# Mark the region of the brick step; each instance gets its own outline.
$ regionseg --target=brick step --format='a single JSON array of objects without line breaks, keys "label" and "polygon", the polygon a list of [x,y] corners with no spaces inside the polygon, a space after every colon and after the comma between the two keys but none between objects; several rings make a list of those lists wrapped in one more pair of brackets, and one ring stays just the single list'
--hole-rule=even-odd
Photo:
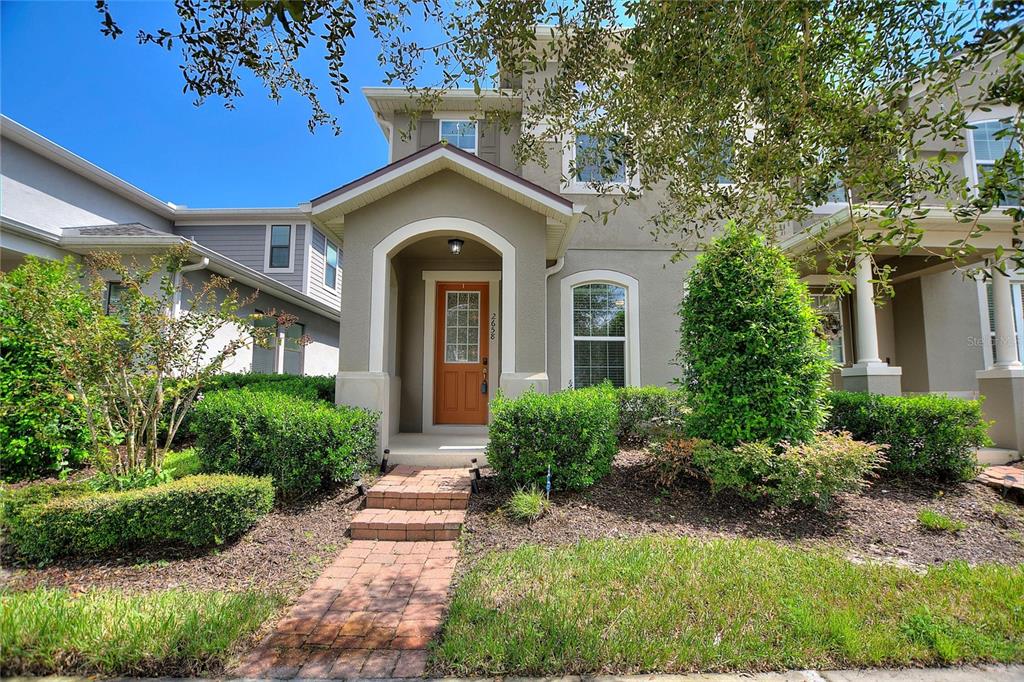
[{"label": "brick step", "polygon": [[467,508],[471,487],[471,479],[468,469],[428,469],[401,465],[396,467],[373,485],[367,493],[366,508],[371,509],[400,510],[412,511],[417,510],[463,510]]},{"label": "brick step", "polygon": [[367,508],[358,512],[350,524],[351,536],[354,540],[431,541],[453,540],[457,539],[465,520],[465,509],[439,510],[416,510]]}]

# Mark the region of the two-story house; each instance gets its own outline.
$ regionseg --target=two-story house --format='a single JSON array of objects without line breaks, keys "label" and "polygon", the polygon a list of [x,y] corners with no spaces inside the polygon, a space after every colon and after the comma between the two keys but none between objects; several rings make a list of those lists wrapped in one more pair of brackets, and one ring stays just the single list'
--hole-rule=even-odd
[{"label": "two-story house", "polygon": [[[243,299],[255,298],[241,313],[288,312],[298,317],[298,323],[280,329],[269,347],[251,345],[230,359],[227,370],[316,375],[335,374],[338,364],[338,330],[341,287],[341,248],[339,235],[311,224],[308,207],[263,208],[192,209],[161,201],[4,116],[0,121],[0,270],[9,271],[30,255],[46,258],[76,257],[99,251],[122,253],[141,262],[148,256],[183,240],[191,246],[195,260],[183,274],[197,291],[201,281],[212,273],[230,277]],[[118,282],[108,282],[108,296],[116,299]],[[188,295],[183,296],[183,309],[188,310]]]},{"label": "two-story house", "polygon": [[[657,196],[643,196],[601,222],[584,215],[609,199],[594,192],[590,183],[601,174],[586,164],[570,163],[592,140],[547,140],[547,165],[519,167],[512,150],[520,127],[521,101],[494,91],[441,92],[432,111],[418,111],[413,97],[402,88],[368,88],[363,91],[388,143],[388,162],[378,170],[293,208],[190,209],[163,203],[5,118],[3,122],[3,268],[11,267],[25,252],[56,256],[99,249],[144,252],[178,239],[191,241],[199,270],[222,273],[262,293],[257,305],[295,311],[313,342],[294,355],[288,337],[270,354],[259,348],[234,368],[337,374],[337,401],[381,411],[381,446],[407,456],[445,452],[463,459],[482,453],[490,401],[499,389],[508,395],[586,386],[608,380],[617,385],[668,384],[677,376],[678,308],[686,275],[697,253],[676,261],[673,247],[653,241],[644,226],[657,206]],[[1023,277],[997,275],[989,282],[969,280],[927,250],[946,246],[962,227],[941,207],[922,221],[927,237],[910,254],[882,251],[877,260],[895,266],[896,298],[879,309],[872,304],[871,263],[863,259],[857,267],[855,294],[836,301],[822,297],[838,331],[833,347],[838,387],[887,393],[941,392],[961,396],[983,396],[997,446],[1024,452]],[[994,133],[1001,112],[988,112],[972,124],[954,162],[974,180],[1004,149]],[[979,260],[1013,244],[1012,223],[1006,215],[992,215],[992,230],[977,242]],[[848,229],[840,202],[815,208],[815,232],[839,239]],[[793,253],[804,253],[816,244],[801,230],[781,241]],[[486,120],[485,111],[500,108],[512,120],[508,129]],[[812,288],[828,284],[825,273],[808,270],[805,279]]]}]

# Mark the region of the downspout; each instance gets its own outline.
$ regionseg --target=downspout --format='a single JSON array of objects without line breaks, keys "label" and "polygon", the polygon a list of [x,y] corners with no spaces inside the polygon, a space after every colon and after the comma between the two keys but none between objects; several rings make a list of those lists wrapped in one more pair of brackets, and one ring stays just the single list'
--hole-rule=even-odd
[{"label": "downspout", "polygon": [[[548,313],[547,302],[547,297],[548,285],[550,277],[558,273],[563,269],[565,262],[564,255],[556,259],[555,264],[545,269],[545,303],[544,307],[545,323],[544,328],[545,332],[544,351],[544,355],[545,359],[544,368],[546,374],[549,368],[548,359],[548,322],[547,317]],[[549,375],[548,379],[550,388],[551,377]]]},{"label": "downspout", "polygon": [[207,268],[210,262],[208,257],[204,256],[198,262],[184,266],[174,275],[174,285],[175,291],[173,304],[172,317],[176,320],[180,312],[181,302],[181,277],[182,273],[198,271]]}]

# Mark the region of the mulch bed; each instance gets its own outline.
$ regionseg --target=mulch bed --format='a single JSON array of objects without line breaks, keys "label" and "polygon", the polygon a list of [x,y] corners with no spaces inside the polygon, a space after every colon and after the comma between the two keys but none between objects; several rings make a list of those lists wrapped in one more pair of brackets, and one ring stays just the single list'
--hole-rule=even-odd
[{"label": "mulch bed", "polygon": [[[1011,511],[995,506],[1004,501],[998,492],[976,482],[941,486],[925,482],[878,480],[862,494],[842,496],[829,512],[777,509],[724,493],[712,497],[708,484],[689,478],[670,490],[660,489],[649,474],[646,454],[638,451],[623,451],[616,457],[612,474],[584,493],[553,493],[551,510],[533,524],[518,523],[501,510],[509,495],[489,476],[480,481],[480,493],[471,497],[466,523],[464,560],[459,565],[463,571],[485,552],[513,548],[524,544],[561,545],[584,539],[633,537],[648,534],[700,537],[763,538],[799,546],[838,547],[854,560],[877,560],[897,562],[919,567],[957,559],[972,563],[995,562],[1013,564],[1024,562],[1024,508],[1008,503]],[[967,523],[967,528],[958,533],[932,532],[921,527],[915,517],[924,506]]]},{"label": "mulch bed", "polygon": [[234,543],[215,549],[167,548],[157,552],[139,552],[87,561],[64,561],[42,569],[12,566],[9,557],[5,557],[0,575],[0,588],[23,590],[40,585],[63,586],[75,591],[90,588],[117,588],[132,592],[144,592],[158,589],[181,588],[209,590],[230,590],[257,589],[278,592],[290,598],[304,591],[348,541],[346,534],[350,520],[361,502],[354,487],[346,486],[286,507],[276,508]]}]

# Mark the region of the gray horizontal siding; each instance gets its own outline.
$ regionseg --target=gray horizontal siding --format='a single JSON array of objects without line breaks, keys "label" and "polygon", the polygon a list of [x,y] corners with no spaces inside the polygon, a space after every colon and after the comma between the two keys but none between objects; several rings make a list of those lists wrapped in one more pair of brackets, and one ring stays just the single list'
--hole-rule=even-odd
[{"label": "gray horizontal siding", "polygon": [[302,256],[306,249],[306,225],[296,225],[295,251],[292,255],[294,263],[293,272],[287,273],[264,270],[266,252],[266,224],[251,225],[175,226],[175,233],[194,240],[198,243],[211,249],[256,271],[264,274],[300,292],[304,292],[305,260]]}]

